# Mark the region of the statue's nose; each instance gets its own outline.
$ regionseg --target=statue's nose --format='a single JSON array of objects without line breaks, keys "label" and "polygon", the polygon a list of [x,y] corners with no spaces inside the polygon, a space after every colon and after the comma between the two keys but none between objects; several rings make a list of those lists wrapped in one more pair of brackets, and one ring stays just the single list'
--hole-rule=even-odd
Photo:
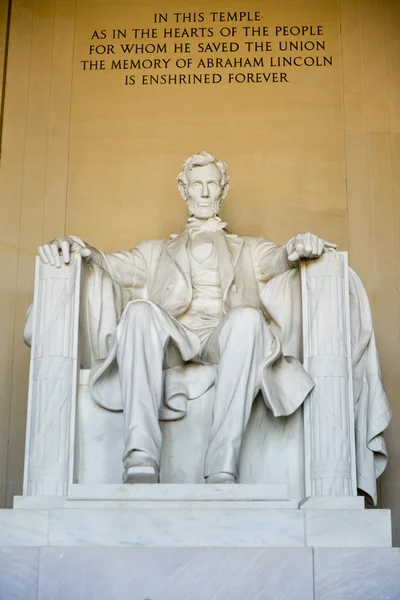
[{"label": "statue's nose", "polygon": [[202,197],[208,198],[209,196],[209,192],[208,185],[204,184],[202,188]]}]

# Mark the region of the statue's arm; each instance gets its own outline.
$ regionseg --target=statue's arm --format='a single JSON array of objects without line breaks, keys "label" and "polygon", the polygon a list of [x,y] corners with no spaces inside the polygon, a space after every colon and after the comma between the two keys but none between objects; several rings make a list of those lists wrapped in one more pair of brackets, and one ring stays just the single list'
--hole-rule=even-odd
[{"label": "statue's arm", "polygon": [[141,289],[145,286],[147,279],[147,266],[146,261],[140,249],[143,244],[143,242],[136,247],[128,251],[123,250],[118,252],[106,253],[98,249],[92,248],[92,253],[87,260],[88,264],[97,264],[107,272],[111,277],[115,281],[123,288]]},{"label": "statue's arm", "polygon": [[48,244],[46,244],[38,248],[39,255],[43,263],[59,268],[63,264],[69,264],[71,253],[79,253],[85,260],[89,264],[96,264],[108,272],[112,279],[122,286],[127,288],[142,287],[146,279],[146,265],[145,260],[139,248],[135,248],[129,251],[123,251],[112,253],[106,253],[101,251],[90,245],[86,242],[75,236],[68,236],[57,238]]},{"label": "statue's arm", "polygon": [[287,250],[285,246],[278,246],[272,242],[262,238],[258,238],[255,244],[253,251],[254,261],[256,276],[258,280],[265,283],[275,276],[279,275],[296,266],[296,263],[290,262],[288,258]]}]

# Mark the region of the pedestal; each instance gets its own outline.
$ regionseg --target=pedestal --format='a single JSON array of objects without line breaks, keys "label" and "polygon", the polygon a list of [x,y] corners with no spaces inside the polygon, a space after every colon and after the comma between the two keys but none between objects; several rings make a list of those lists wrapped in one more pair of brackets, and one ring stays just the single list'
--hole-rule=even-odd
[{"label": "pedestal", "polygon": [[364,510],[362,498],[345,498],[336,504],[329,504],[333,499],[319,499],[318,505],[299,499],[288,499],[286,485],[247,485],[167,484],[143,485],[106,485],[96,486],[70,485],[68,497],[16,497],[14,511],[0,511],[3,532],[1,545],[80,546],[194,547],[391,547],[391,527],[390,510]]},{"label": "pedestal", "polygon": [[391,547],[390,510],[364,510],[361,498],[318,498],[318,503],[287,499],[286,486],[238,485],[161,485],[70,486],[69,497],[16,497],[14,510],[0,510],[0,598],[28,600],[88,600],[188,600],[340,600],[351,598],[355,600],[398,600],[400,579],[400,551]]}]

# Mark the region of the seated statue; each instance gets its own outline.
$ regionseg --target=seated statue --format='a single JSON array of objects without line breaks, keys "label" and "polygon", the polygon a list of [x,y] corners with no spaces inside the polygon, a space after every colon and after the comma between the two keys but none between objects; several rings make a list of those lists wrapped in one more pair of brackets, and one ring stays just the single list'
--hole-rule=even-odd
[{"label": "seated statue", "polygon": [[[90,390],[95,402],[110,410],[123,410],[125,424],[124,483],[158,482],[162,439],[159,419],[179,419],[185,415],[185,407],[171,389],[200,385],[192,368],[197,362],[207,366],[210,385],[216,384],[209,443],[205,458],[204,476],[207,483],[236,483],[242,441],[255,397],[260,391],[267,406],[276,417],[290,415],[300,407],[315,385],[301,363],[301,300],[298,271],[300,259],[315,259],[336,246],[310,233],[298,234],[282,247],[264,239],[230,234],[218,215],[229,186],[226,164],[203,151],[186,160],[178,177],[179,190],[188,207],[189,217],[183,232],[168,239],[142,241],[130,251],[103,253],[75,236],[60,237],[38,249],[41,261],[56,268],[70,261],[70,253],[78,253],[84,258],[88,272],[85,285],[85,304],[81,324],[88,341],[83,350],[83,363],[90,368]],[[355,404],[362,420],[363,439],[357,443],[362,463],[368,464],[366,471],[379,475],[386,463],[386,452],[381,434],[391,416],[381,382],[372,328],[365,330],[365,310],[370,310],[362,287],[355,273],[351,283],[351,307],[354,317],[352,333]],[[372,435],[365,433],[367,419]]]}]

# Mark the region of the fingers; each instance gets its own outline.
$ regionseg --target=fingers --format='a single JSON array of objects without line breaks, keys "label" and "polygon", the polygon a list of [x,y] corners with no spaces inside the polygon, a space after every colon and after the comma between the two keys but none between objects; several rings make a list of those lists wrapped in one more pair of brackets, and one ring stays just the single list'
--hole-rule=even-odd
[{"label": "fingers", "polygon": [[68,238],[57,238],[52,242],[39,247],[38,251],[41,261],[46,264],[60,268],[63,263],[68,264],[70,261],[70,251],[71,243]]},{"label": "fingers", "polygon": [[306,258],[313,256],[313,255],[315,244],[314,236],[309,233],[305,233],[307,234],[303,234],[304,248],[304,252],[303,256]]},{"label": "fingers", "polygon": [[45,254],[47,261],[47,263],[53,266],[55,265],[54,258],[51,248],[51,245],[49,244],[45,244],[42,248]]},{"label": "fingers", "polygon": [[337,248],[337,244],[329,242],[325,240],[323,240],[324,244],[324,248],[331,249],[331,250],[335,250]]},{"label": "fingers", "polygon": [[62,240],[60,244],[61,248],[62,256],[64,263],[67,264],[70,262],[70,245],[69,241],[64,239],[65,240]]},{"label": "fingers", "polygon": [[297,252],[295,250],[288,255],[288,260],[291,262],[297,262],[300,258]]},{"label": "fingers", "polygon": [[299,257],[300,258],[306,257],[305,256],[305,242],[304,240],[305,234],[297,234],[295,238],[294,248]]},{"label": "fingers", "polygon": [[92,251],[90,248],[86,247],[83,247],[79,249],[79,253],[82,257],[87,258],[92,255]]},{"label": "fingers", "polygon": [[286,247],[287,257],[290,262],[296,262],[299,260],[299,256],[295,250],[295,237],[293,237],[287,242]]},{"label": "fingers", "polygon": [[52,243],[50,246],[51,251],[53,256],[54,261],[54,265],[58,268],[61,267],[61,262],[59,252],[59,248],[57,244],[56,243]]},{"label": "fingers", "polygon": [[307,234],[303,234],[304,242],[304,252],[303,257],[308,258],[314,258],[318,257],[322,254],[325,244],[323,239],[315,235],[310,233],[305,233]]},{"label": "fingers", "polygon": [[46,254],[44,250],[44,247],[40,246],[38,249],[38,251],[40,258],[44,264],[48,264],[49,261],[48,260]]},{"label": "fingers", "polygon": [[317,258],[327,249],[336,249],[336,244],[328,242],[311,233],[306,233],[302,234],[297,234],[289,243],[288,261],[294,262],[302,258]]},{"label": "fingers", "polygon": [[[312,247],[312,251],[311,256],[316,257],[321,256],[319,255],[322,253],[323,245],[324,244],[320,244],[320,240],[322,239],[317,236],[311,236]],[[320,247],[322,248],[320,251]]]}]

